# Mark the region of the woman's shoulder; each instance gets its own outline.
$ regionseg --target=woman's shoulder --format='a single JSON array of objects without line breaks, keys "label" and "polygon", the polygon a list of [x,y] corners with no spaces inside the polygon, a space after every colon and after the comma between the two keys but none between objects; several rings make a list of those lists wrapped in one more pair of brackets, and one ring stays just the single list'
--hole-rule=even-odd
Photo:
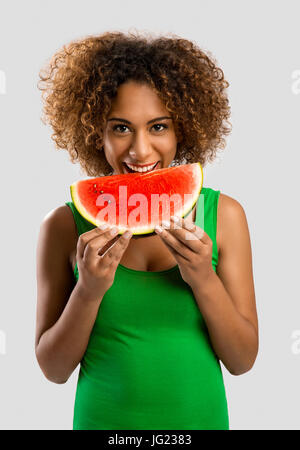
[{"label": "woman's shoulder", "polygon": [[229,215],[236,214],[241,214],[244,210],[244,209],[240,202],[236,199],[228,195],[221,192],[220,191],[219,198],[218,207],[218,211],[222,212],[222,213],[231,216]]},{"label": "woman's shoulder", "polygon": [[246,214],[244,209],[241,203],[236,199],[224,193],[220,192],[217,210],[217,244],[219,249],[221,250],[223,246],[224,242],[228,242],[228,235],[232,235],[235,230],[241,230],[241,226],[242,223],[244,225],[242,229],[246,231],[245,223],[247,223]]},{"label": "woman's shoulder", "polygon": [[43,219],[42,223],[48,223],[55,227],[60,228],[58,229],[70,231],[70,229],[76,231],[76,229],[74,221],[72,212],[69,207],[65,204],[66,205],[61,205],[53,209],[47,213]]},{"label": "woman's shoulder", "polygon": [[43,219],[41,226],[46,230],[47,235],[55,235],[57,241],[61,247],[61,250],[66,252],[71,255],[72,252],[76,246],[78,235],[72,212],[69,207],[65,204],[57,207],[48,212]]}]

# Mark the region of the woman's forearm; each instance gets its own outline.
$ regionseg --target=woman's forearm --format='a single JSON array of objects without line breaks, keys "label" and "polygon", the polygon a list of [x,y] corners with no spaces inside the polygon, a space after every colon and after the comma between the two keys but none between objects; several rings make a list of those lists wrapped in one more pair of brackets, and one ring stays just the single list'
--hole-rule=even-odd
[{"label": "woman's forearm", "polygon": [[78,281],[60,317],[54,325],[43,333],[36,347],[36,356],[39,364],[46,378],[55,383],[62,383],[66,382],[81,360],[86,350],[90,336],[103,296],[99,296],[99,298],[89,298],[88,294],[82,289]]},{"label": "woman's forearm", "polygon": [[234,375],[239,375],[248,371],[254,365],[258,350],[258,336],[255,328],[252,323],[242,316],[237,310],[231,298],[217,274],[214,272],[209,281],[203,286],[192,286],[193,293],[201,313],[207,326],[211,342],[215,352],[228,370]]}]

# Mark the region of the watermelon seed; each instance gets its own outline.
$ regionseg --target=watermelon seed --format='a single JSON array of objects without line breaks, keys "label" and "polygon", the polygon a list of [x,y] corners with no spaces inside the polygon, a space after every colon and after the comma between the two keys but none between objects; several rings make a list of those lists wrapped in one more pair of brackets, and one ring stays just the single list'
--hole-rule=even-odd
[{"label": "watermelon seed", "polygon": [[105,191],[101,190],[100,193],[103,193]]}]

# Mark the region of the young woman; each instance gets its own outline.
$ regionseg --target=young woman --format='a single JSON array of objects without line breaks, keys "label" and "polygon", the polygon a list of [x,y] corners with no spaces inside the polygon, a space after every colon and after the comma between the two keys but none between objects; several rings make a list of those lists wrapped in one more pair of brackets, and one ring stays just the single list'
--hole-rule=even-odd
[{"label": "young woman", "polygon": [[[173,221],[151,235],[138,238],[95,227],[81,216],[71,201],[49,213],[41,224],[37,249],[37,289],[36,358],[46,378],[55,383],[65,383],[80,362],[80,369],[75,400],[73,428],[118,430],[143,429],[162,430],[229,429],[227,402],[220,361],[232,375],[239,375],[251,370],[258,352],[258,326],[255,302],[250,238],[244,209],[238,201],[209,187],[203,187],[196,206],[185,219],[180,219],[176,226]],[[213,60],[193,43],[178,37],[147,38],[140,35],[109,32],[99,36],[91,37],[65,45],[50,61],[47,74],[40,75],[43,85],[39,88],[45,93],[45,117],[54,130],[53,138],[57,147],[67,149],[73,162],[78,161],[89,177],[126,173],[146,167],[150,170],[199,161],[202,165],[214,159],[218,147],[224,147],[224,137],[231,129],[224,124],[231,114],[225,91],[228,84]]]}]

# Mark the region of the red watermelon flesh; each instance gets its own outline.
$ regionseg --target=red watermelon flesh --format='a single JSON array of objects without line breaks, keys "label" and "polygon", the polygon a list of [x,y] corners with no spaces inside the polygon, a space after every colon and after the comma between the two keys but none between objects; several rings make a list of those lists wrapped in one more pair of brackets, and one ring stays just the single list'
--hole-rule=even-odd
[{"label": "red watermelon flesh", "polygon": [[116,225],[119,230],[119,234],[123,234],[129,228],[134,235],[139,235],[152,233],[156,225],[160,224],[162,220],[170,220],[170,216],[175,215],[183,218],[191,211],[197,200],[203,185],[203,171],[200,163],[194,163],[154,170],[147,173],[133,173],[99,177],[82,180],[76,182],[70,186],[72,200],[77,209],[84,218],[96,226],[106,223],[111,226]]}]

